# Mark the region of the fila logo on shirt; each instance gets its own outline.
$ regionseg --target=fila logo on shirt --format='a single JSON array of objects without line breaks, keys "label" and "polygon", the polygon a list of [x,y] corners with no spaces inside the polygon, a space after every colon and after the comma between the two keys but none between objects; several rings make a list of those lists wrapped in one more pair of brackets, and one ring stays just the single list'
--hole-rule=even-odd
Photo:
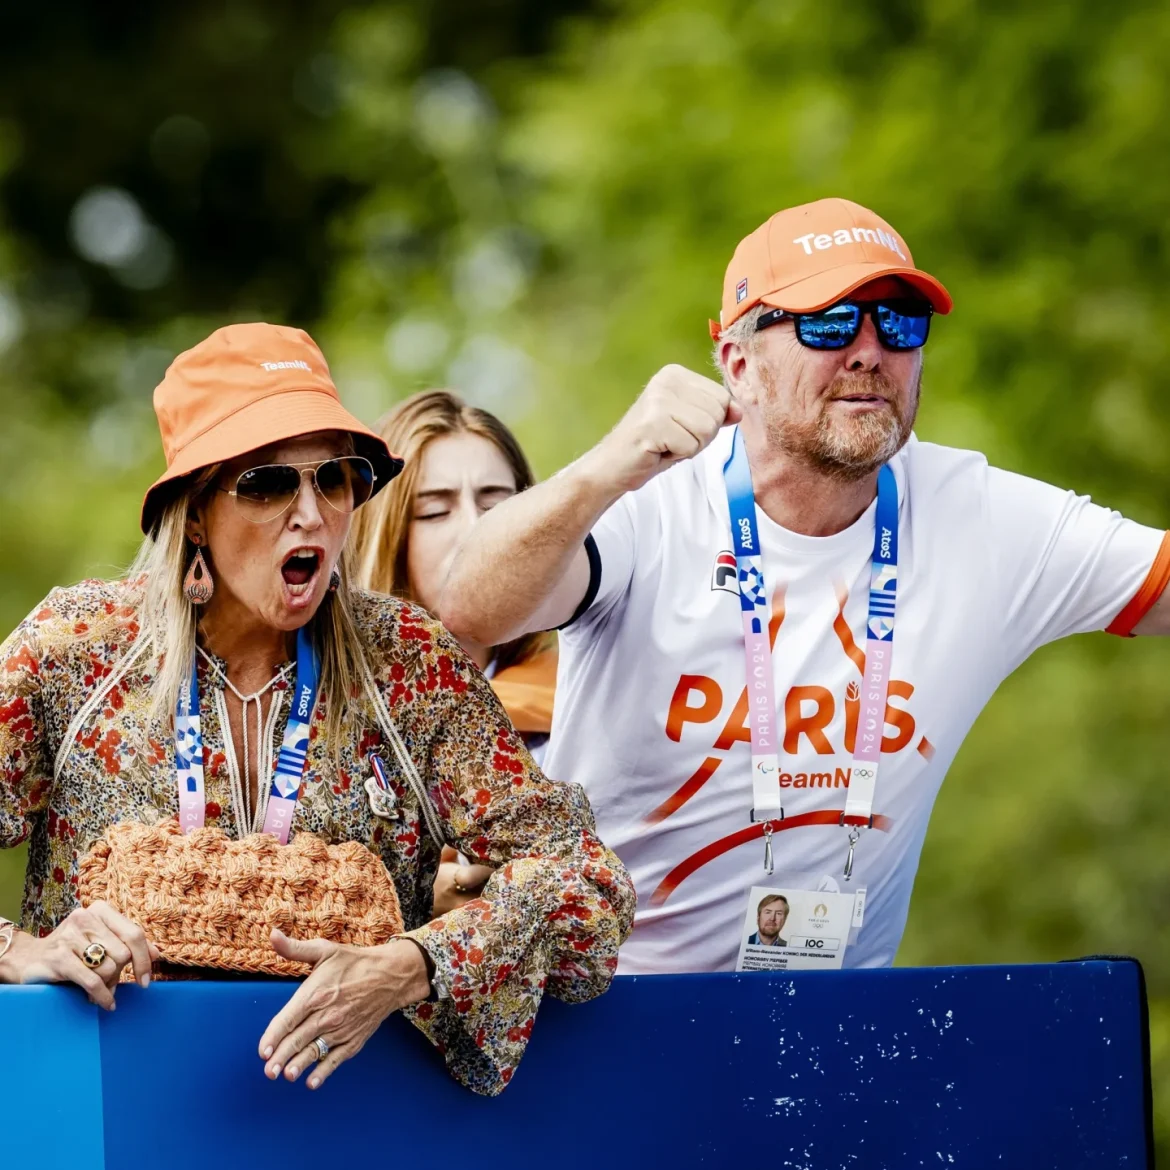
[{"label": "fila logo on shirt", "polygon": [[813,250],[827,250],[834,246],[845,246],[866,242],[879,244],[892,251],[903,260],[907,259],[896,236],[881,230],[853,227],[852,229],[840,228],[830,234],[826,233],[818,234],[812,233],[793,239],[793,243],[802,247],[806,255],[812,255]]},{"label": "fila logo on shirt", "polygon": [[737,596],[739,592],[737,582],[737,565],[736,558],[730,550],[724,550],[717,554],[713,569],[711,585],[711,590],[722,590]]},{"label": "fila logo on shirt", "polygon": [[742,580],[743,590],[757,605],[765,605],[764,586],[763,580],[758,569],[750,565],[741,571],[738,570],[736,558],[730,550],[722,550],[716,557],[712,575],[711,591],[720,590],[728,592],[738,597],[741,591],[739,584]]}]

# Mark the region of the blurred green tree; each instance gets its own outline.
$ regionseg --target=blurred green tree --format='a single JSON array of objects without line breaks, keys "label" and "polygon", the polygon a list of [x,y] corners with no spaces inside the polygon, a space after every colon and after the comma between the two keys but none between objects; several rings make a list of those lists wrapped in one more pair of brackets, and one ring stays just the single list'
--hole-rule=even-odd
[{"label": "blurred green tree", "polygon": [[[109,40],[85,6],[53,67],[15,51],[0,25],[0,217],[0,392],[17,407],[0,433],[2,540],[0,612],[10,627],[52,583],[125,561],[133,544],[137,494],[156,463],[146,395],[173,351],[223,320],[261,314],[312,325],[352,406],[369,417],[421,385],[449,383],[512,421],[546,474],[594,442],[662,363],[708,364],[707,318],[717,313],[722,272],[737,240],[779,207],[834,193],[872,205],[907,236],[918,260],[948,283],[958,307],[931,335],[920,435],[982,450],[997,464],[1068,486],[1154,525],[1170,518],[1170,437],[1162,404],[1168,341],[1158,304],[1170,272],[1170,223],[1162,206],[1170,172],[1170,9],[1134,1],[1043,0],[1021,7],[970,0],[908,0],[844,9],[803,0],[610,0],[598,5],[421,3],[190,5]],[[943,789],[926,846],[901,962],[1041,961],[1103,950],[1136,953],[1149,970],[1160,1150],[1170,1150],[1170,954],[1160,792],[1167,749],[1165,647],[1093,637],[1045,649],[1008,681],[977,726]],[[148,243],[159,230],[172,248],[169,280],[144,289],[134,253],[79,254],[80,201],[97,187],[132,193]],[[95,222],[125,222],[126,204],[90,205]]]}]

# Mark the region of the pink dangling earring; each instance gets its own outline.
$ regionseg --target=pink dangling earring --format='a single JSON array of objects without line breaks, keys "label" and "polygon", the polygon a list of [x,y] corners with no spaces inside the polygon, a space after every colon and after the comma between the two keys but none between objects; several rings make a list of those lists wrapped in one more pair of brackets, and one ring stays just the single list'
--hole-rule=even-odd
[{"label": "pink dangling earring", "polygon": [[214,592],[214,582],[200,548],[201,538],[192,538],[192,542],[196,545],[196,552],[185,578],[183,588],[185,596],[194,605],[205,605],[211,598]]},{"label": "pink dangling earring", "polygon": [[335,592],[339,589],[341,582],[341,576],[339,571],[335,566],[331,573],[329,585],[329,592]]}]

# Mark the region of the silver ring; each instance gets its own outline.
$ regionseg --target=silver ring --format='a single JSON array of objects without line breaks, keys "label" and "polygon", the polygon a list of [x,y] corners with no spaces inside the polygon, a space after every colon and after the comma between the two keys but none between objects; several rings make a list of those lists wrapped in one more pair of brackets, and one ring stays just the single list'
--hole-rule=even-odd
[{"label": "silver ring", "polygon": [[312,1043],[316,1050],[318,1062],[323,1061],[330,1051],[330,1047],[323,1037],[318,1036]]}]

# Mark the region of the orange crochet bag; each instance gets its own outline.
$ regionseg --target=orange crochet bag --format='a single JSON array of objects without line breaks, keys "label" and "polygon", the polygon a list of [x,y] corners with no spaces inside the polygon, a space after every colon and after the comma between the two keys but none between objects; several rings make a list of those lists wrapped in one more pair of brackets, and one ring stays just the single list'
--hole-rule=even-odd
[{"label": "orange crochet bag", "polygon": [[[268,834],[253,834],[237,842],[218,828],[202,828],[185,835],[174,820],[152,826],[131,822],[112,825],[80,862],[79,897],[83,906],[102,899],[142,927],[161,952],[163,974],[167,965],[283,976],[305,976],[309,966],[282,958],[273,950],[268,936],[274,927],[295,939],[323,938],[339,943],[367,946],[382,944],[404,929],[395,886],[382,861],[357,841],[329,845],[311,833],[300,832],[284,847]],[[128,967],[122,978],[133,978]]]}]

